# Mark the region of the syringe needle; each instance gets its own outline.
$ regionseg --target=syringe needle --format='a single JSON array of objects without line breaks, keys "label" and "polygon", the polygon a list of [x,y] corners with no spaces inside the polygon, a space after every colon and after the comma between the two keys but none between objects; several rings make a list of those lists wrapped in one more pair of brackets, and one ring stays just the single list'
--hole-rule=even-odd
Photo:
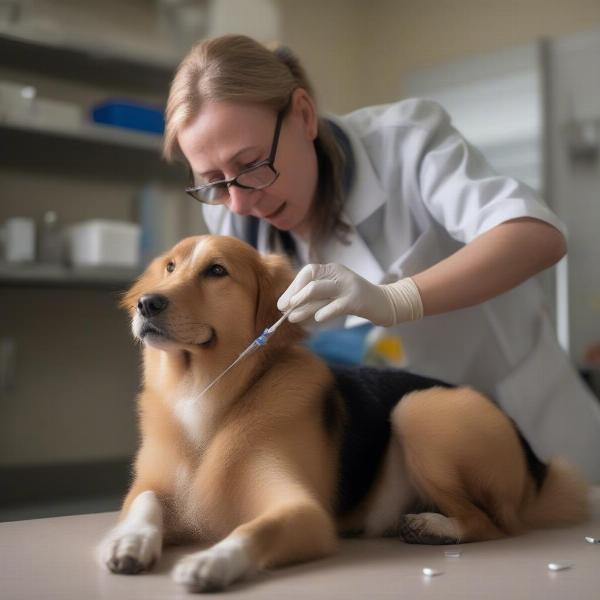
[{"label": "syringe needle", "polygon": [[261,335],[250,344],[238,357],[235,361],[231,364],[220,374],[201,391],[198,397],[202,397],[204,393],[210,389],[230,370],[241,360],[246,356],[265,344],[270,336],[284,321],[292,310],[290,309],[274,324],[270,328],[266,328]]}]

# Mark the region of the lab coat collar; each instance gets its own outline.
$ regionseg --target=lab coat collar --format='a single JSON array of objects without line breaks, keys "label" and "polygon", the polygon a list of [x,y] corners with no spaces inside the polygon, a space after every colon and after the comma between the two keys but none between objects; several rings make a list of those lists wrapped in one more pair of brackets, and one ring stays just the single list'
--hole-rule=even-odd
[{"label": "lab coat collar", "polygon": [[354,131],[345,123],[343,118],[328,115],[327,118],[333,121],[347,136],[353,152],[355,170],[352,186],[345,202],[342,218],[352,226],[345,243],[333,234],[323,247],[324,256],[327,261],[341,263],[372,283],[379,283],[384,275],[383,270],[356,228],[386,201],[386,197],[361,141]]},{"label": "lab coat collar", "polygon": [[[354,166],[355,170],[352,186],[344,204],[343,219],[353,227],[345,243],[336,236],[332,236],[325,245],[324,252],[327,261],[343,264],[365,279],[375,284],[381,283],[385,277],[385,273],[358,231],[357,227],[386,202],[387,197],[374,170],[370,160],[359,137],[345,122],[344,118],[328,115],[327,117],[340,127],[349,139],[354,157]],[[364,319],[354,316],[348,316],[345,320],[345,326],[349,328],[369,322]]]},{"label": "lab coat collar", "polygon": [[351,127],[347,125],[343,117],[327,115],[327,119],[332,121],[343,130],[350,142],[354,157],[355,169],[352,186],[344,205],[344,212],[352,225],[358,225],[365,220],[382,205],[386,202],[387,197],[375,172],[361,140]]}]

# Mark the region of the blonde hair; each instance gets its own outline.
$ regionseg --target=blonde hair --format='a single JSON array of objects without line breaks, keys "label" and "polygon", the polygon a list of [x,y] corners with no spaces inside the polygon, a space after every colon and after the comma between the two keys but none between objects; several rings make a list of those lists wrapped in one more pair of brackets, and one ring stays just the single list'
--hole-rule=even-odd
[{"label": "blonde hair", "polygon": [[[240,35],[225,35],[195,44],[179,66],[171,86],[166,109],[163,154],[168,161],[181,160],[188,164],[177,142],[178,133],[197,116],[203,103],[210,101],[236,101],[246,103],[256,103],[269,107],[278,112],[286,107],[294,90],[304,88],[314,100],[313,89],[300,63],[288,48],[278,45],[270,49],[248,37]],[[319,168],[317,189],[310,215],[311,233],[311,244],[325,240],[332,232],[343,239],[348,232],[350,227],[340,219],[343,202],[342,176],[344,165],[344,156],[327,121],[320,117],[315,147]]]}]

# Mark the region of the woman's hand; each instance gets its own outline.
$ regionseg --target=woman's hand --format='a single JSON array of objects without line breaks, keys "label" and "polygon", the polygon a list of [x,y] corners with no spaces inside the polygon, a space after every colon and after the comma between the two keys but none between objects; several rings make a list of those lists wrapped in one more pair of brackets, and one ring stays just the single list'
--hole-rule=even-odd
[{"label": "woman's hand", "polygon": [[284,312],[293,308],[288,317],[291,322],[300,322],[314,315],[315,321],[321,322],[343,315],[355,315],[366,319],[377,325],[387,326],[401,322],[422,317],[422,306],[418,290],[413,282],[408,278],[389,285],[378,285],[372,284],[354,272],[340,264],[331,263],[327,264],[310,264],[303,267],[292,283],[278,301],[278,309]]}]

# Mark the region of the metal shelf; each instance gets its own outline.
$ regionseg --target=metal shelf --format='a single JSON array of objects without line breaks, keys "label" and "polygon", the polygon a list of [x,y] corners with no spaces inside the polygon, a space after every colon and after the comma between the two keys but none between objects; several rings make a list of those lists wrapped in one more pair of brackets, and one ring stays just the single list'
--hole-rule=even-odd
[{"label": "metal shelf", "polygon": [[[123,180],[137,184],[155,178],[181,182],[186,178],[182,166],[166,164],[161,158],[162,136],[128,129],[84,122],[70,126],[33,117],[9,116],[0,114],[0,165],[17,169],[27,168],[30,172],[59,174],[66,177],[83,176],[100,179]],[[17,24],[0,25],[0,67],[23,70],[69,81],[99,84],[103,87],[118,88],[135,96],[145,93],[165,98],[179,58],[167,50],[149,48],[147,55],[125,44],[117,46],[97,40],[82,39],[66,31],[45,31]],[[89,288],[120,290],[126,289],[140,273],[140,269],[101,268],[87,269],[39,264],[9,264],[0,262],[0,287]]]},{"label": "metal shelf", "polygon": [[162,136],[150,133],[139,132],[122,128],[97,124],[85,123],[73,127],[59,126],[53,123],[36,120],[27,120],[0,116],[0,127],[18,132],[34,133],[72,139],[94,143],[121,146],[144,151],[152,151],[159,155],[162,147]]},{"label": "metal shelf", "polygon": [[169,165],[161,158],[162,136],[150,133],[138,132],[116,127],[84,123],[77,126],[67,127],[37,120],[8,119],[0,117],[0,164],[19,168],[23,165],[33,168],[54,172],[87,174],[96,177],[105,177],[108,172],[112,178],[124,180],[152,178],[158,177],[175,181],[182,181],[186,178],[185,169],[180,165]]},{"label": "metal shelf", "polygon": [[140,275],[141,269],[117,268],[87,268],[75,267],[71,268],[59,265],[48,265],[36,263],[10,264],[0,262],[0,287],[47,287],[94,288],[115,289],[128,287]]},{"label": "metal shelf", "polygon": [[44,31],[14,24],[9,27],[0,25],[0,65],[23,69],[73,80],[120,84],[125,86],[161,94],[166,96],[170,82],[179,59],[174,52],[154,52],[142,55],[137,51],[124,46],[119,47],[103,45],[99,40],[96,44],[69,38],[66,32],[54,31]]}]

